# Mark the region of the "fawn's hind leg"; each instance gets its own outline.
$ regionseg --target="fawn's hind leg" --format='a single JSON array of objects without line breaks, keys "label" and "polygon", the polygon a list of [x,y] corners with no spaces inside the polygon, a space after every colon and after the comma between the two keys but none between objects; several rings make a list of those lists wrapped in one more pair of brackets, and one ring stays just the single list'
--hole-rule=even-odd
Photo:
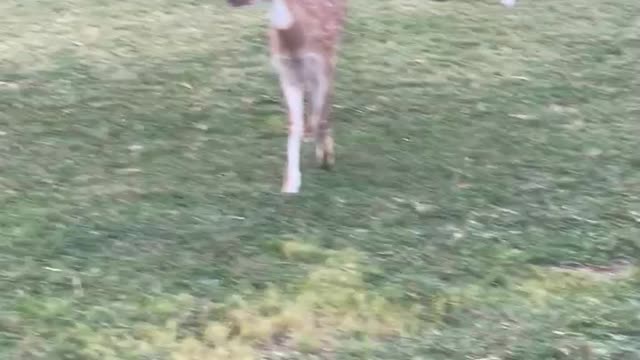
[{"label": "fawn's hind leg", "polygon": [[304,80],[301,75],[300,66],[299,62],[294,59],[284,58],[276,58],[274,62],[279,73],[280,83],[287,107],[288,123],[287,158],[282,188],[282,192],[287,193],[298,193],[301,185],[300,156],[304,127]]},{"label": "fawn's hind leg", "polygon": [[330,90],[325,94],[322,109],[322,114],[315,130],[315,147],[316,159],[320,166],[325,169],[330,169],[334,166],[335,162],[333,131],[331,121],[329,117],[331,106],[332,93]]},{"label": "fawn's hind leg", "polygon": [[317,56],[309,57],[305,63],[305,77],[307,81],[310,95],[309,99],[310,103],[310,111],[308,124],[315,140],[315,148],[316,158],[320,166],[326,169],[331,168],[335,163],[334,146],[331,124],[329,118],[331,106],[332,94],[333,69],[325,59]]}]

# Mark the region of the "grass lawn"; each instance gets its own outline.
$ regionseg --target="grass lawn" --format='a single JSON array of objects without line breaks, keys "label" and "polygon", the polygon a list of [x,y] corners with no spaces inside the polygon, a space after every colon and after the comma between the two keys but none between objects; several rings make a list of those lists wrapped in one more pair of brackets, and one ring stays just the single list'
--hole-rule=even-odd
[{"label": "grass lawn", "polygon": [[437,359],[447,360],[640,359],[640,159],[640,0],[522,0],[516,8],[504,8],[496,1],[352,0],[340,61],[334,112],[337,165],[332,173],[315,168],[311,145],[304,148],[302,193],[294,197],[279,195],[286,139],[279,90],[269,64],[264,39],[265,9],[231,10],[224,1],[3,0],[0,9],[0,358],[61,360],[134,359],[182,360],[315,359]]}]

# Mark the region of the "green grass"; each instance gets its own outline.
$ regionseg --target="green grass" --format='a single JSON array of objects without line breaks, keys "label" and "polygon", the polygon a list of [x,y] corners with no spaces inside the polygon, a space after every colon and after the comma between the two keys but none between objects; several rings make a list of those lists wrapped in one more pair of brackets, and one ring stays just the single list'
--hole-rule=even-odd
[{"label": "green grass", "polygon": [[[639,359],[640,350],[640,276],[635,263],[640,256],[640,164],[638,145],[640,105],[640,3],[636,0],[522,0],[517,8],[507,9],[493,1],[353,0],[341,55],[334,114],[338,163],[333,173],[314,168],[312,149],[305,147],[302,194],[289,198],[278,194],[286,140],[278,87],[267,61],[262,10],[231,10],[221,1],[4,0],[0,6],[0,217],[0,358],[5,359],[342,359]],[[595,271],[623,259],[629,264],[609,271]]]}]

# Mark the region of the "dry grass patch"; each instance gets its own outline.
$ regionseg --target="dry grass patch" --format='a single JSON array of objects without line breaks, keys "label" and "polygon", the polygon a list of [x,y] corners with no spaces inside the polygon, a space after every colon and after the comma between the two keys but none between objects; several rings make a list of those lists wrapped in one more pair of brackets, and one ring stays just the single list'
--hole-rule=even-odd
[{"label": "dry grass patch", "polygon": [[175,360],[197,360],[285,358],[292,356],[296,358],[302,354],[314,354],[327,359],[342,338],[358,338],[365,342],[406,334],[418,328],[417,316],[421,307],[394,303],[368,290],[363,279],[362,254],[352,250],[326,250],[298,242],[285,242],[282,247],[283,255],[290,259],[304,259],[308,262],[315,262],[303,283],[289,289],[271,287],[260,293],[233,296],[224,304],[209,303],[198,305],[199,301],[189,296],[182,296],[171,302],[161,301],[154,308],[162,309],[171,308],[192,309],[169,319],[164,326],[154,326],[147,323],[138,324],[128,331],[114,330],[93,332],[86,329],[76,329],[76,334],[86,346],[84,355],[92,359],[116,359],[123,354],[139,356],[152,356]]}]

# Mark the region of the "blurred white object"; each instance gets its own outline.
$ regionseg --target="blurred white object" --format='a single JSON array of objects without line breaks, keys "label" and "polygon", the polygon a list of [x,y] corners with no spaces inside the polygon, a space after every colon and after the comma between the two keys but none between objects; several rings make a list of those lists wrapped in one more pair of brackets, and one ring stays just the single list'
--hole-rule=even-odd
[{"label": "blurred white object", "polygon": [[513,7],[516,3],[516,0],[501,0],[501,3],[505,6],[509,7]]}]

